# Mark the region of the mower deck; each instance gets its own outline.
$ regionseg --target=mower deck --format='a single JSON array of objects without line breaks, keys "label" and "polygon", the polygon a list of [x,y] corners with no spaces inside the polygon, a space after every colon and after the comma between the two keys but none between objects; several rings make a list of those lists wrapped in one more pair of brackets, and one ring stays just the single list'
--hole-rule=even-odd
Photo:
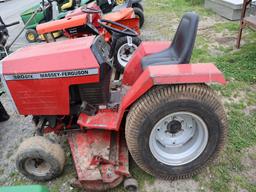
[{"label": "mower deck", "polygon": [[128,151],[124,139],[120,139],[119,133],[115,132],[100,130],[89,130],[85,132],[73,133],[69,135],[68,139],[70,146],[78,177],[78,179],[75,183],[76,186],[81,187],[87,189],[92,189],[103,190],[117,186],[123,180],[123,176],[129,176],[128,157]]}]

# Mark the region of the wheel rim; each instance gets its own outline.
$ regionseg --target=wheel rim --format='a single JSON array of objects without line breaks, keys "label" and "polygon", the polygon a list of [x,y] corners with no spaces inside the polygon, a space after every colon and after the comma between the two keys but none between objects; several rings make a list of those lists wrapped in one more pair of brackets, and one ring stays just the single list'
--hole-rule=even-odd
[{"label": "wheel rim", "polygon": [[30,41],[34,41],[35,39],[34,35],[31,33],[28,34],[28,38]]},{"label": "wheel rim", "polygon": [[33,175],[38,176],[43,176],[48,175],[46,174],[50,172],[50,169],[51,167],[49,163],[42,159],[36,158],[28,158],[25,162],[25,168],[27,171],[28,172]]},{"label": "wheel rim", "polygon": [[188,112],[177,112],[168,115],[159,120],[155,125],[152,130],[150,135],[149,144],[150,149],[154,157],[159,161],[167,165],[173,166],[177,166],[186,164],[191,162],[201,155],[205,148],[208,142],[208,130],[206,125],[204,121],[198,116],[192,113]]},{"label": "wheel rim", "polygon": [[130,46],[129,47],[128,43],[126,43],[122,45],[119,49],[117,55],[118,62],[124,69],[125,67],[131,58],[134,52],[137,48],[137,45],[133,44]]},{"label": "wheel rim", "polygon": [[124,0],[116,0],[116,3],[119,5],[124,3]]}]

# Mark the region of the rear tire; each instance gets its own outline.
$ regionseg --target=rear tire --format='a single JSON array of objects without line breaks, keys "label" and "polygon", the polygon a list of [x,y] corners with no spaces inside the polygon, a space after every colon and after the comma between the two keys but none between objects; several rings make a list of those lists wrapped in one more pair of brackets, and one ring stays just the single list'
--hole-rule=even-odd
[{"label": "rear tire", "polygon": [[139,8],[135,7],[133,8],[134,10],[135,15],[138,19],[139,18],[140,29],[141,27],[142,29],[145,20],[143,11]]},{"label": "rear tire", "polygon": [[143,170],[152,175],[160,178],[172,180],[190,177],[198,173],[203,168],[209,164],[217,155],[223,147],[227,132],[227,121],[224,109],[217,97],[211,89],[205,85],[176,85],[172,86],[156,86],[138,100],[132,107],[127,117],[125,133],[128,148],[134,160]]},{"label": "rear tire", "polygon": [[26,140],[19,146],[16,157],[16,167],[23,175],[32,180],[41,181],[47,181],[57,177],[62,173],[65,161],[65,157],[64,152],[60,145],[53,143],[45,138],[41,136],[36,136],[30,138]]},{"label": "rear tire", "polygon": [[140,45],[141,41],[138,37],[132,37],[132,45],[131,47],[129,46],[127,41],[127,37],[126,36],[118,39],[115,47],[114,58],[114,64],[117,71],[118,72],[122,74],[124,71],[125,67],[129,61],[132,55],[138,47]]},{"label": "rear tire", "polygon": [[25,35],[28,42],[31,43],[32,43],[36,42],[38,37],[38,32],[37,34],[36,30],[33,29],[29,29],[27,30]]}]

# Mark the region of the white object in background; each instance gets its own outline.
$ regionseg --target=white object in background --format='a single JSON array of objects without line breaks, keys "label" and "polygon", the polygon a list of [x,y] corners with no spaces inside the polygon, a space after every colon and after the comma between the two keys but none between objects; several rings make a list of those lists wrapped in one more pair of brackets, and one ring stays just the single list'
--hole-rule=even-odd
[{"label": "white object in background", "polygon": [[57,18],[58,14],[59,16],[59,11],[57,2],[55,1],[53,1],[52,4],[53,14],[53,18]]}]

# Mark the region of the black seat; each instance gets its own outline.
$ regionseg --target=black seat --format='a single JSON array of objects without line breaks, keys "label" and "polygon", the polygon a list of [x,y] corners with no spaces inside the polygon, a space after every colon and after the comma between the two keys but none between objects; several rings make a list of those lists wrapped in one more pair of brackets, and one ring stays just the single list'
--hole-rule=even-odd
[{"label": "black seat", "polygon": [[148,66],[156,65],[183,64],[189,63],[192,53],[194,45],[197,32],[199,17],[197,14],[190,12],[185,14],[182,18],[174,38],[170,47],[163,51],[149,55],[144,57],[141,62],[142,66],[144,69]]}]

